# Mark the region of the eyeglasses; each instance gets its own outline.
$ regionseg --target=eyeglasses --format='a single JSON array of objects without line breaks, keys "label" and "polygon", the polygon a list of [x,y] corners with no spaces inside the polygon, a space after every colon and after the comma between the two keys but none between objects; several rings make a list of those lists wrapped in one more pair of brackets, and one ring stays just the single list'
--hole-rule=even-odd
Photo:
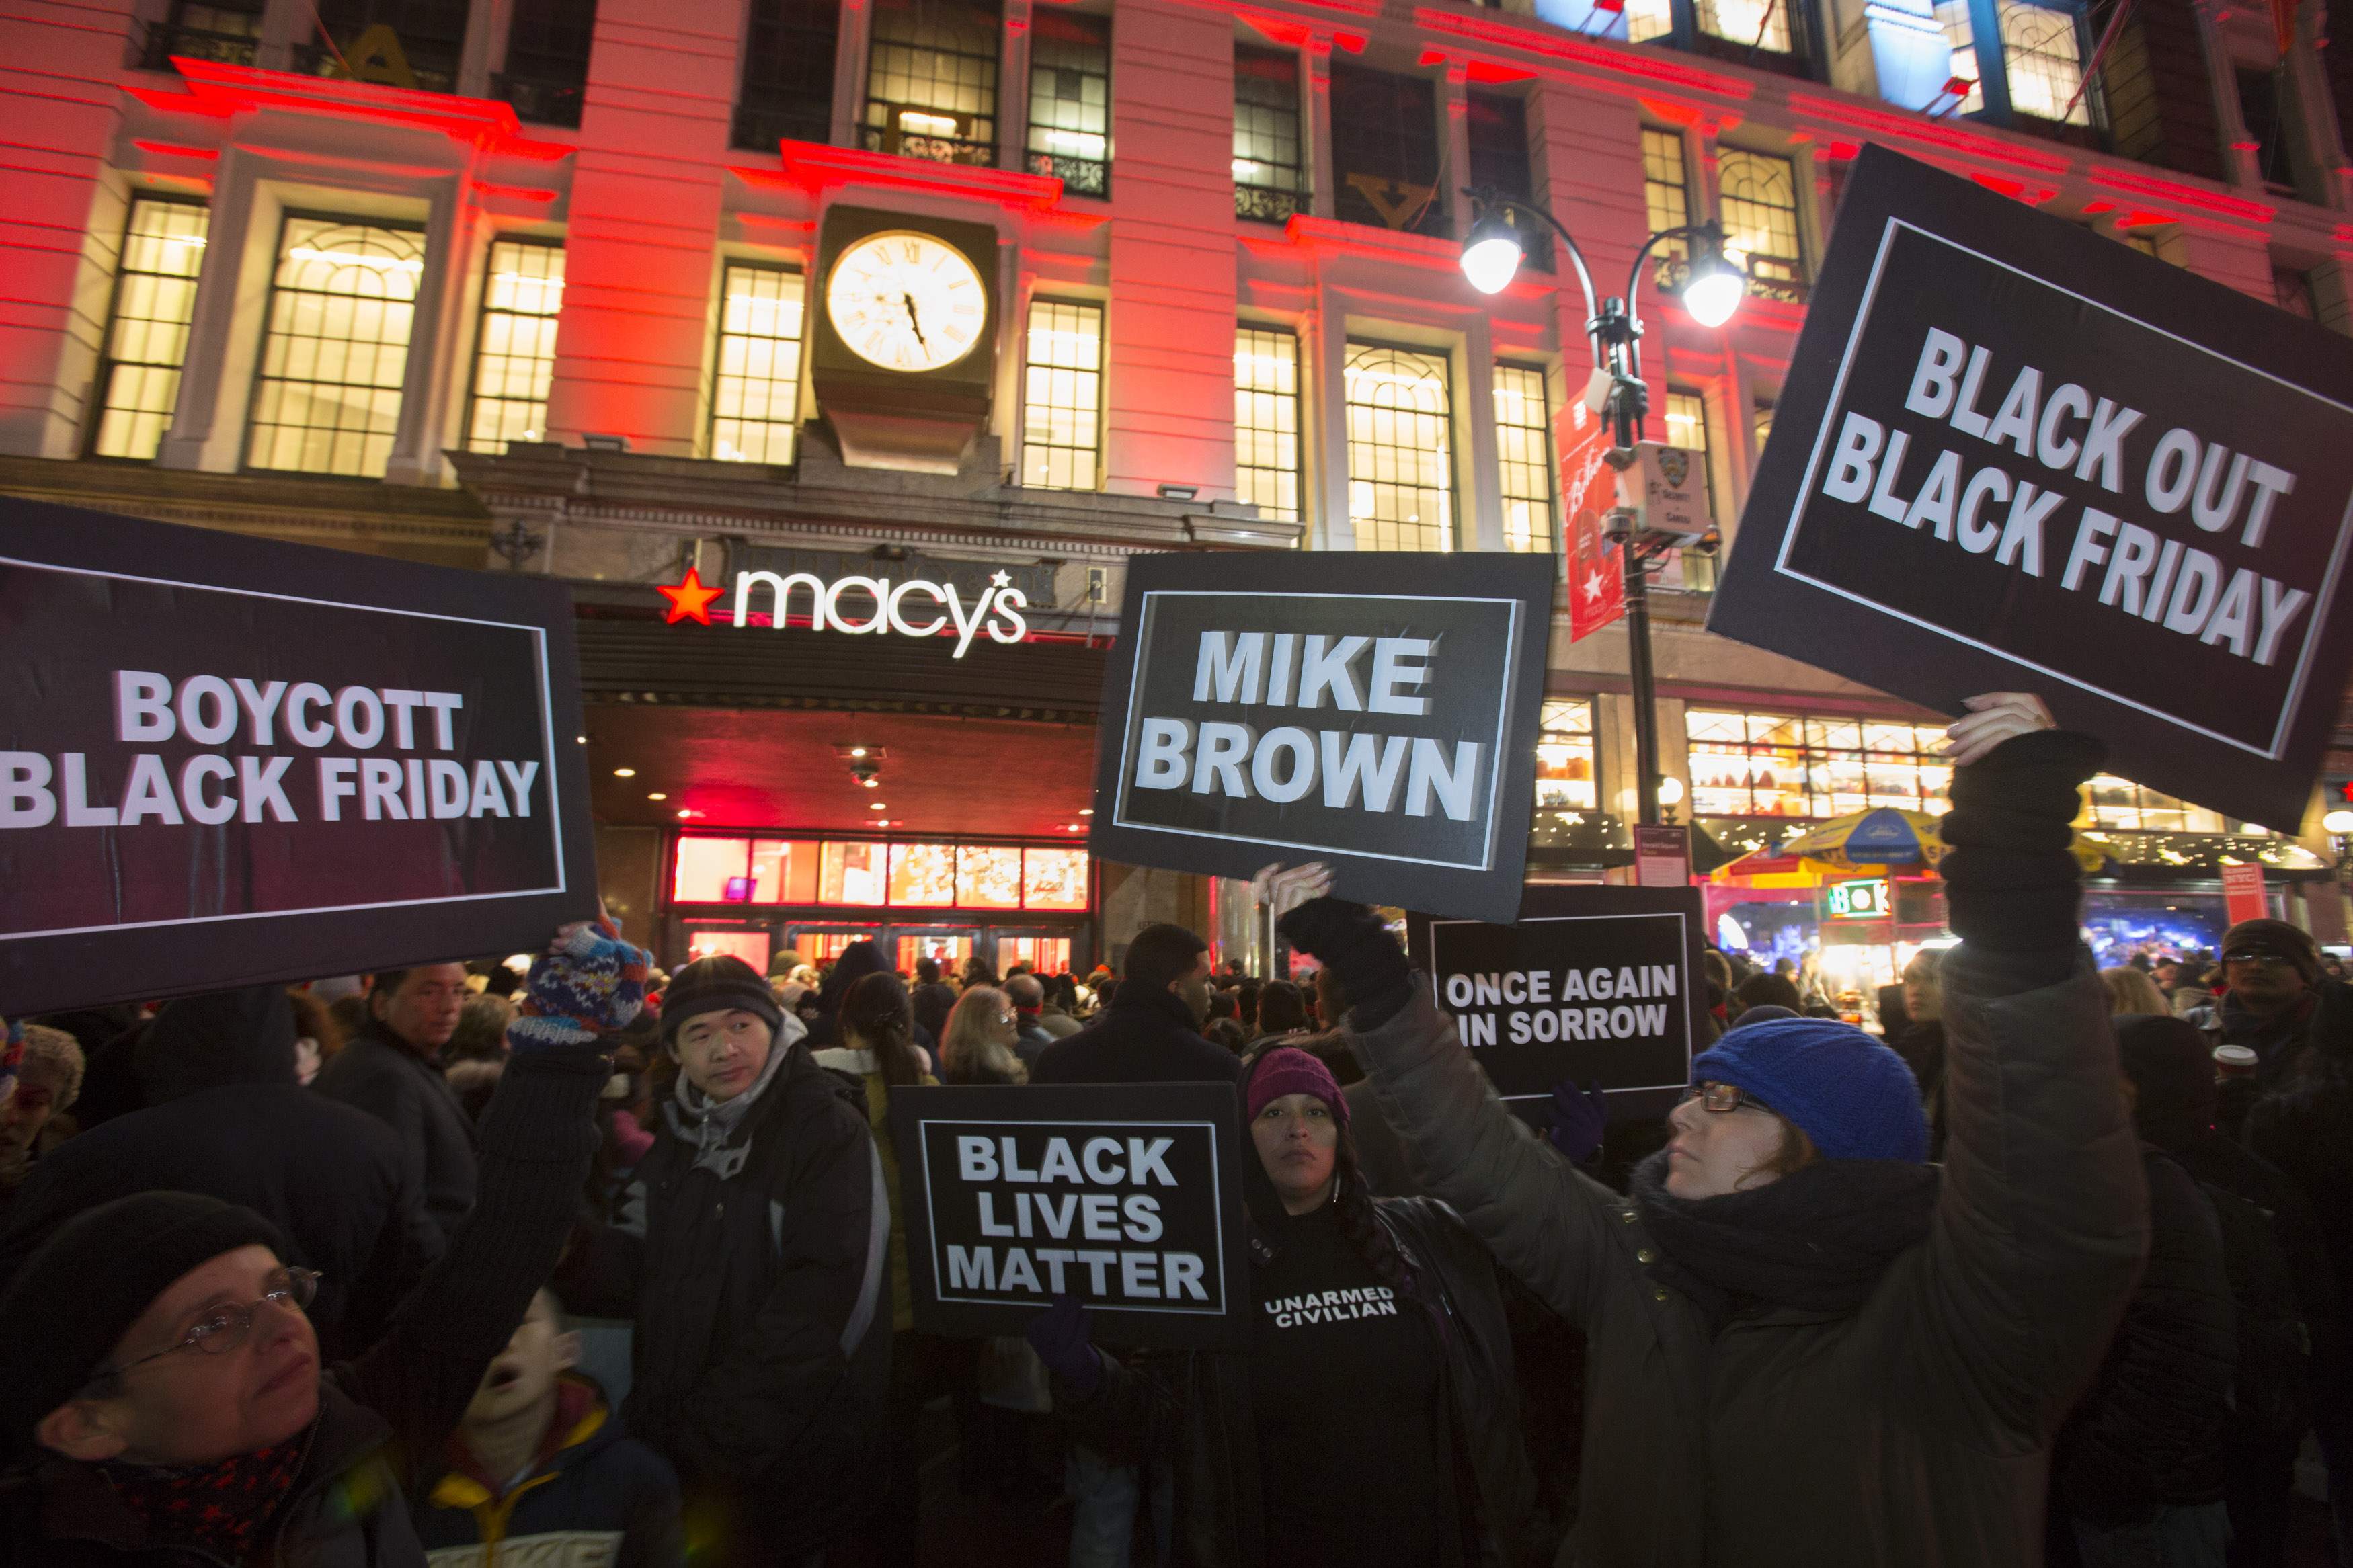
[{"label": "eyeglasses", "polygon": [[1683,1102],[1700,1101],[1705,1110],[1715,1113],[1727,1113],[1746,1106],[1763,1110],[1768,1108],[1734,1085],[1707,1081],[1688,1088],[1683,1097]]},{"label": "eyeglasses", "polygon": [[160,1358],[185,1352],[220,1356],[236,1349],[249,1338],[256,1315],[262,1306],[270,1305],[299,1313],[304,1311],[314,1299],[321,1274],[302,1268],[284,1268],[269,1275],[260,1300],[240,1304],[223,1304],[214,1307],[185,1331],[179,1341],[165,1350],[94,1373],[90,1381],[95,1384]]},{"label": "eyeglasses", "polygon": [[1011,1025],[1017,1022],[1017,1014],[1009,1012],[997,1015],[997,1021],[1002,1024]]},{"label": "eyeglasses", "polygon": [[2295,966],[2295,961],[2287,956],[2263,951],[2246,950],[2235,950],[2222,955],[2225,963],[2241,963],[2267,968],[2286,968]]}]

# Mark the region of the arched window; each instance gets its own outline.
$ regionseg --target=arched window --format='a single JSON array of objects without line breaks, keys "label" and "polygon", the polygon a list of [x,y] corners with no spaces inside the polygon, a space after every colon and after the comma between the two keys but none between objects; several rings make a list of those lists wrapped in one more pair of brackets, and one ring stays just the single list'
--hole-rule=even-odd
[{"label": "arched window", "polygon": [[1359,550],[1446,551],[1453,549],[1451,399],[1447,359],[1443,354],[1357,343],[1349,346],[1345,373],[1348,432],[1349,509]]},{"label": "arched window", "polygon": [[384,475],[399,417],[413,318],[423,267],[423,232],[416,227],[290,215],[285,220],[253,398],[246,464],[248,468],[372,478]]}]

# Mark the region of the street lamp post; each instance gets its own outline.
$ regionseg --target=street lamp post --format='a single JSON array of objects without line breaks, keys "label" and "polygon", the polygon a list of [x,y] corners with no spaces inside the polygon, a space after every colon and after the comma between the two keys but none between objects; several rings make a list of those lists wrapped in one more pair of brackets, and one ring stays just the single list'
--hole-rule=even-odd
[{"label": "street lamp post", "polygon": [[[1587,396],[1599,394],[1613,442],[1605,460],[1620,472],[1636,462],[1634,445],[1642,436],[1649,395],[1640,369],[1639,340],[1644,331],[1635,306],[1639,285],[1652,251],[1662,242],[1689,237],[1699,244],[1681,292],[1685,307],[1703,326],[1719,327],[1731,318],[1746,292],[1747,278],[1724,258],[1722,227],[1716,222],[1680,226],[1651,233],[1633,260],[1624,295],[1597,300],[1588,266],[1568,228],[1546,208],[1486,190],[1468,193],[1486,209],[1466,240],[1460,263],[1468,280],[1482,293],[1496,294],[1508,285],[1524,258],[1524,240],[1505,215],[1519,214],[1551,226],[1567,252],[1585,298],[1595,366]],[[1633,512],[1614,508],[1608,516],[1608,533],[1620,544],[1625,617],[1635,715],[1638,771],[1638,820],[1646,826],[1660,822],[1660,763],[1647,589],[1650,566],[1670,544],[1637,534]]]}]

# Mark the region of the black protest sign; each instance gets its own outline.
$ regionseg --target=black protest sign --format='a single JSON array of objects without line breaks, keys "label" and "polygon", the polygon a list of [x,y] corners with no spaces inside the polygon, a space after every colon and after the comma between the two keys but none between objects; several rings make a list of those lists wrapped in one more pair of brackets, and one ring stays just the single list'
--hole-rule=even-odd
[{"label": "black protest sign", "polygon": [[1106,673],[1091,851],[1117,861],[1247,879],[1269,861],[1325,860],[1356,898],[1505,921],[1516,911],[1533,797],[1535,739],[1554,586],[1554,563],[1545,556],[1337,552],[1288,557],[1235,554],[1138,557],[1129,566],[1117,647]]},{"label": "black protest sign", "polygon": [[2102,735],[2116,772],[2239,817],[2293,831],[2302,819],[2353,647],[2338,594],[2353,520],[2353,344],[2214,282],[1877,147],[1865,148],[1850,184],[1709,627],[1953,714],[1973,692],[2026,689],[2044,696],[2062,723]]},{"label": "black protest sign", "polygon": [[10,1014],[537,948],[555,923],[596,912],[595,880],[568,590],[544,578],[438,568],[14,500],[0,500],[0,1011]]},{"label": "black protest sign", "polygon": [[1095,1335],[1103,1342],[1190,1348],[1234,1345],[1249,1305],[1238,1150],[1241,1126],[1232,1086],[1219,1083],[1119,1086],[939,1087],[894,1089],[890,1108],[900,1169],[915,1324],[923,1331],[961,1335],[1017,1334],[1059,1295],[1074,1295],[1093,1310]]},{"label": "black protest sign", "polygon": [[1518,923],[1507,926],[1410,915],[1408,942],[1415,963],[1430,973],[1439,1003],[1501,1096],[1527,1116],[1541,1117],[1546,1098],[1563,1080],[1603,1085],[1616,1116],[1663,1108],[1688,1084],[1690,1057],[1701,1045],[1707,1002],[1701,956],[1704,920],[1697,889],[1540,885],[1528,888]]}]

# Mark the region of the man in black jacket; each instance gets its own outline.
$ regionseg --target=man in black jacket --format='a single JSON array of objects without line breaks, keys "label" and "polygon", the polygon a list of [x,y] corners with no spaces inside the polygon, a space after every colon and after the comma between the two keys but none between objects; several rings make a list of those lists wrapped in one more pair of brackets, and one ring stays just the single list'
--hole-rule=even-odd
[{"label": "man in black jacket", "polygon": [[259,1213],[286,1238],[283,1261],[313,1268],[322,1276],[309,1312],[328,1361],[365,1348],[441,1250],[440,1230],[426,1220],[407,1157],[394,1133],[373,1117],[306,1090],[296,1081],[294,1015],[282,987],[265,985],[174,1001],[145,1029],[135,1054],[147,1108],[118,1117],[58,1146],[35,1167],[0,1233],[0,1289],[50,1234],[71,1217],[119,1198],[154,1189],[203,1194]]},{"label": "man in black jacket", "polygon": [[464,966],[452,963],[377,973],[367,999],[368,1023],[318,1075],[314,1090],[372,1115],[390,1127],[409,1154],[427,1215],[446,1244],[449,1234],[475,1203],[477,1180],[473,1125],[443,1075],[438,1055],[457,1028],[467,995]]},{"label": "man in black jacket", "polygon": [[186,1568],[216,1563],[308,1563],[339,1568],[423,1568],[406,1497],[432,1479],[449,1434],[559,1256],[598,1139],[592,1113],[611,1068],[600,1038],[626,1023],[641,1004],[648,955],[588,925],[566,928],[532,973],[530,1004],[510,1030],[513,1057],[482,1121],[481,1202],[388,1333],[359,1358],[322,1373],[316,1341],[304,1311],[312,1277],[283,1264],[276,1228],[254,1212],[195,1194],[143,1193],[69,1221],[28,1262],[0,1300],[1,1568]]},{"label": "man in black jacket", "polygon": [[1208,1016],[1211,972],[1208,944],[1194,932],[1171,923],[1145,927],[1131,942],[1112,1005],[1091,1026],[1045,1048],[1032,1068],[1031,1082],[1040,1084],[1238,1081],[1240,1063],[1233,1054],[1206,1040],[1199,1031]]}]

